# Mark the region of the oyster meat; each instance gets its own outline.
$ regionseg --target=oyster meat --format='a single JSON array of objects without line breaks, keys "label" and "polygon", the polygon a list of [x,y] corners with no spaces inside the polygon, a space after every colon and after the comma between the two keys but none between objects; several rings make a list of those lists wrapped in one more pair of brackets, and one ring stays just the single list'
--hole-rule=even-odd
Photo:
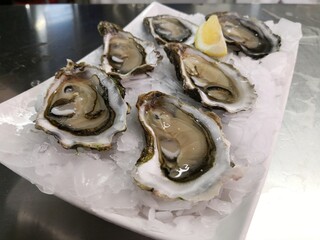
[{"label": "oyster meat", "polygon": [[[256,19],[245,16],[243,17],[234,12],[222,12],[218,13],[212,13],[217,15],[223,31],[223,34],[228,45],[236,51],[241,51],[252,58],[257,59],[264,57],[270,53],[278,51],[280,47],[281,43],[281,38],[277,35],[273,34],[269,27],[261,21]],[[208,18],[213,14],[210,14],[205,17]]]},{"label": "oyster meat", "polygon": [[159,44],[165,44],[169,42],[183,42],[187,44],[194,44],[194,37],[197,30],[198,26],[182,18],[170,15],[158,15],[151,17],[146,17],[143,22],[145,27],[151,34],[157,42]]},{"label": "oyster meat", "polygon": [[252,84],[236,69],[232,65],[215,60],[206,55],[194,48],[185,44],[177,43],[168,43],[164,48],[172,64],[175,66],[177,77],[183,83],[183,87],[186,93],[195,99],[199,101],[205,106],[211,108],[222,108],[231,113],[249,109],[256,102],[257,95]]},{"label": "oyster meat", "polygon": [[98,24],[98,29],[100,33],[104,39],[104,47],[103,54],[101,58],[101,64],[103,69],[108,73],[115,76],[120,79],[127,78],[132,75],[136,75],[152,71],[157,64],[162,58],[159,52],[155,50],[154,44],[150,42],[144,41],[135,37],[130,33],[125,31],[119,26],[109,22],[103,21]]},{"label": "oyster meat", "polygon": [[199,201],[213,198],[218,192],[222,184],[224,175],[230,168],[229,143],[225,138],[222,132],[216,115],[212,113],[206,113],[195,108],[180,101],[174,97],[157,91],[153,91],[139,96],[137,103],[139,118],[141,124],[144,129],[146,136],[146,146],[139,159],[133,172],[133,176],[139,186],[143,189],[152,191],[159,196],[173,199],[178,198],[194,201]]},{"label": "oyster meat", "polygon": [[36,128],[41,129],[47,133],[56,137],[63,147],[70,148],[81,146],[101,150],[110,148],[113,135],[126,129],[126,115],[128,110],[128,106],[124,100],[124,90],[122,86],[103,71],[98,68],[86,64],[82,62],[78,64],[68,60],[67,66],[56,73],[55,78],[47,91],[42,108],[37,115],[36,124]]}]

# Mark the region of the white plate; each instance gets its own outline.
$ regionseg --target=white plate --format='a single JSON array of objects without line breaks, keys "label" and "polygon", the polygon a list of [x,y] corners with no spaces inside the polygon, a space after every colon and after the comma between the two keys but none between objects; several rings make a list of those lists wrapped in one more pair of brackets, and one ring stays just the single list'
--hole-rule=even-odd
[{"label": "white plate", "polygon": [[[89,212],[116,224],[152,237],[162,239],[244,239],[265,179],[277,133],[280,127],[293,73],[301,31],[300,24],[281,19],[278,24],[268,23],[272,30],[283,38],[280,52],[272,54],[259,61],[255,61],[247,57],[239,57],[232,54],[223,60],[230,62],[234,62],[235,66],[256,85],[258,100],[253,110],[232,115],[223,114],[224,130],[232,145],[232,153],[235,163],[241,166],[244,173],[243,178],[236,182],[228,182],[224,187],[229,197],[223,196],[202,205],[192,205],[181,201],[171,203],[161,201],[133,186],[129,190],[126,185],[131,186],[130,169],[139,155],[142,145],[136,146],[126,166],[119,156],[127,154],[127,150],[112,151],[107,153],[100,153],[83,150],[77,154],[72,150],[67,151],[61,148],[54,139],[41,132],[32,130],[37,99],[43,95],[51,79],[5,102],[0,105],[0,135],[8,137],[0,147],[0,162],[21,176],[38,186],[41,191],[55,195]],[[203,16],[199,15],[188,16],[158,3],[152,3],[125,28],[140,38],[148,38],[143,29],[142,22],[143,17],[160,14],[178,15],[199,22],[203,21]],[[167,81],[174,77],[173,67],[165,60],[153,74],[153,78],[141,84],[143,90],[179,88],[174,80],[168,85],[161,86],[157,80]],[[138,135],[136,143],[128,142],[128,136],[138,134],[141,130],[131,127],[138,125],[133,112],[129,120],[128,130],[115,140],[115,146],[138,144],[144,138]],[[172,221],[160,220],[165,208],[171,204],[183,210],[176,210]],[[99,64],[101,47],[82,59],[91,64]],[[129,88],[126,101],[134,102],[136,93],[133,85],[126,83]],[[126,176],[126,184],[120,184],[122,180],[116,180],[114,171]],[[197,212],[198,216],[192,213],[196,208],[202,209]],[[180,218],[180,214],[188,216]],[[187,211],[182,208],[192,208]],[[114,192],[110,195],[110,188]]]}]

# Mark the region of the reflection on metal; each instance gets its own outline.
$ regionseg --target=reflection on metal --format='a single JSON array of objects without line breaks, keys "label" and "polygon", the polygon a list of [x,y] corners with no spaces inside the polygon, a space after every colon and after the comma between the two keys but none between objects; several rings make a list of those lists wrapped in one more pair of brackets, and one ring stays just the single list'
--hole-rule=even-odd
[{"label": "reflection on metal", "polygon": [[39,37],[40,35],[40,39],[43,43],[44,38],[46,38],[45,34],[42,33],[45,33],[46,29],[46,21],[43,15],[39,15],[37,19],[36,20],[35,26],[37,31],[38,31]]},{"label": "reflection on metal", "polygon": [[[66,204],[65,204],[54,198],[49,203],[44,200],[44,195],[37,191],[34,187],[23,180],[17,182],[8,195],[5,203],[9,210],[4,213],[5,216],[11,214],[16,214],[17,218],[16,227],[13,239],[31,239],[36,235],[38,239],[73,240],[82,238],[74,233],[71,225],[77,221],[75,214],[67,214],[68,210]],[[60,214],[65,214],[65,219],[64,223],[58,220]],[[21,197],[21,193],[24,193],[23,197]]]},{"label": "reflection on metal", "polygon": [[35,29],[37,31],[37,35],[39,42],[47,42],[47,26],[46,22],[45,13],[39,9],[37,8],[30,8],[30,6],[31,5],[27,4],[25,6],[27,14],[28,20],[29,25],[31,29]]}]

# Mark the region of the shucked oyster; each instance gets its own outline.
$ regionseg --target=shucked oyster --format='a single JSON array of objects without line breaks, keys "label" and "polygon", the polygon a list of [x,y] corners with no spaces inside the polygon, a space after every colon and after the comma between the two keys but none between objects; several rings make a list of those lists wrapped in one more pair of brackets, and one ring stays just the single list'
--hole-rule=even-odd
[{"label": "shucked oyster", "polygon": [[165,45],[165,50],[171,62],[175,67],[178,79],[183,82],[183,87],[186,93],[195,99],[199,101],[205,106],[210,108],[215,107],[222,108],[231,113],[249,109],[255,102],[257,95],[252,84],[237,70],[232,65],[215,60],[195,49],[185,44],[177,43],[170,43]]},{"label": "shucked oyster", "polygon": [[121,79],[129,77],[131,75],[135,75],[144,73],[152,71],[157,64],[162,58],[159,52],[155,50],[153,43],[141,40],[135,37],[130,33],[125,31],[117,25],[106,21],[101,21],[98,26],[98,30],[104,39],[104,46],[103,55],[101,59],[103,69],[108,73],[121,78]]},{"label": "shucked oyster", "polygon": [[[231,12],[221,12],[219,13],[212,13],[217,15],[223,31],[223,34],[226,40],[227,44],[237,51],[241,51],[247,55],[255,59],[261,58],[273,52],[278,51],[280,47],[281,41],[280,36],[273,34],[269,27],[259,20],[247,17],[240,17],[237,13]],[[209,14],[206,18],[208,18],[213,14]]]},{"label": "shucked oyster", "polygon": [[45,97],[43,106],[36,119],[36,127],[43,130],[47,133],[54,135],[65,148],[70,148],[80,146],[101,150],[108,149],[111,145],[112,138],[115,133],[126,130],[126,125],[127,103],[123,100],[124,94],[124,90],[121,85],[107,75],[101,70],[95,67],[81,63],[77,64],[68,59],[68,64],[57,73],[53,82],[49,88]]},{"label": "shucked oyster", "polygon": [[222,177],[227,170],[230,169],[229,144],[222,132],[219,125],[216,121],[218,117],[212,113],[207,114],[193,107],[183,103],[173,97],[160,92],[155,91],[139,96],[137,104],[139,119],[145,131],[146,137],[146,146],[141,156],[136,165],[133,176],[136,181],[141,188],[152,191],[159,196],[164,196],[170,198],[180,198],[188,200],[197,201],[209,199],[215,196],[218,192],[222,183]]},{"label": "shucked oyster", "polygon": [[195,34],[198,28],[198,26],[184,19],[175,16],[167,15],[157,15],[159,16],[147,17],[144,20],[144,25],[151,34],[154,37],[158,44],[165,44],[169,42],[183,42],[187,44],[193,44]]}]

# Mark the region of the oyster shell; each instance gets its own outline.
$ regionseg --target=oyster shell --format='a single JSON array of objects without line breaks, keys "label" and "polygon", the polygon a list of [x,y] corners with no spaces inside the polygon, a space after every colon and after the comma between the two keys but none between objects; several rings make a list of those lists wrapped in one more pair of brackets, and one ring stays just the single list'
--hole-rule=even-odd
[{"label": "oyster shell", "polygon": [[83,62],[78,64],[68,60],[67,66],[56,73],[55,78],[47,91],[42,108],[37,115],[36,124],[36,128],[41,129],[47,133],[55,136],[64,148],[71,148],[81,146],[101,150],[110,148],[113,135],[126,129],[126,115],[128,110],[128,106],[124,100],[124,91],[123,87],[104,72],[98,68],[88,65]]},{"label": "oyster shell", "polygon": [[[236,51],[241,51],[252,58],[257,59],[264,57],[270,53],[278,51],[280,47],[281,43],[281,38],[277,35],[273,34],[268,26],[262,22],[256,19],[245,16],[243,17],[234,12],[220,12],[218,13],[212,13],[217,15],[222,28],[225,39],[228,45],[232,47]],[[208,18],[213,14],[210,14],[205,17]]]},{"label": "oyster shell", "polygon": [[165,44],[169,42],[183,42],[187,44],[194,44],[194,37],[197,30],[198,26],[182,18],[170,15],[158,15],[151,17],[146,17],[143,22],[145,27],[151,34],[157,42],[159,44]]},{"label": "oyster shell", "polygon": [[183,87],[186,93],[195,99],[201,102],[205,107],[214,108],[222,108],[231,113],[249,109],[256,102],[257,95],[252,84],[236,69],[232,65],[215,60],[204,54],[198,50],[182,43],[168,43],[164,48],[171,62],[175,66],[177,77],[178,79],[183,82]]},{"label": "oyster shell", "polygon": [[131,75],[136,75],[152,71],[157,64],[162,58],[159,52],[155,50],[154,44],[150,42],[144,41],[135,37],[130,33],[125,31],[119,26],[109,22],[103,21],[98,24],[98,29],[100,33],[104,39],[104,47],[103,54],[101,58],[101,64],[103,69],[108,73],[121,79],[129,77]]},{"label": "oyster shell", "polygon": [[137,103],[139,118],[140,122],[144,129],[146,136],[146,146],[139,159],[133,172],[133,176],[139,186],[143,189],[153,191],[156,195],[173,199],[180,198],[193,201],[197,201],[209,199],[215,196],[218,192],[222,184],[224,175],[230,168],[229,143],[225,138],[217,121],[218,117],[212,113],[206,113],[195,108],[180,101],[176,98],[157,91],[153,91],[139,96]]}]

